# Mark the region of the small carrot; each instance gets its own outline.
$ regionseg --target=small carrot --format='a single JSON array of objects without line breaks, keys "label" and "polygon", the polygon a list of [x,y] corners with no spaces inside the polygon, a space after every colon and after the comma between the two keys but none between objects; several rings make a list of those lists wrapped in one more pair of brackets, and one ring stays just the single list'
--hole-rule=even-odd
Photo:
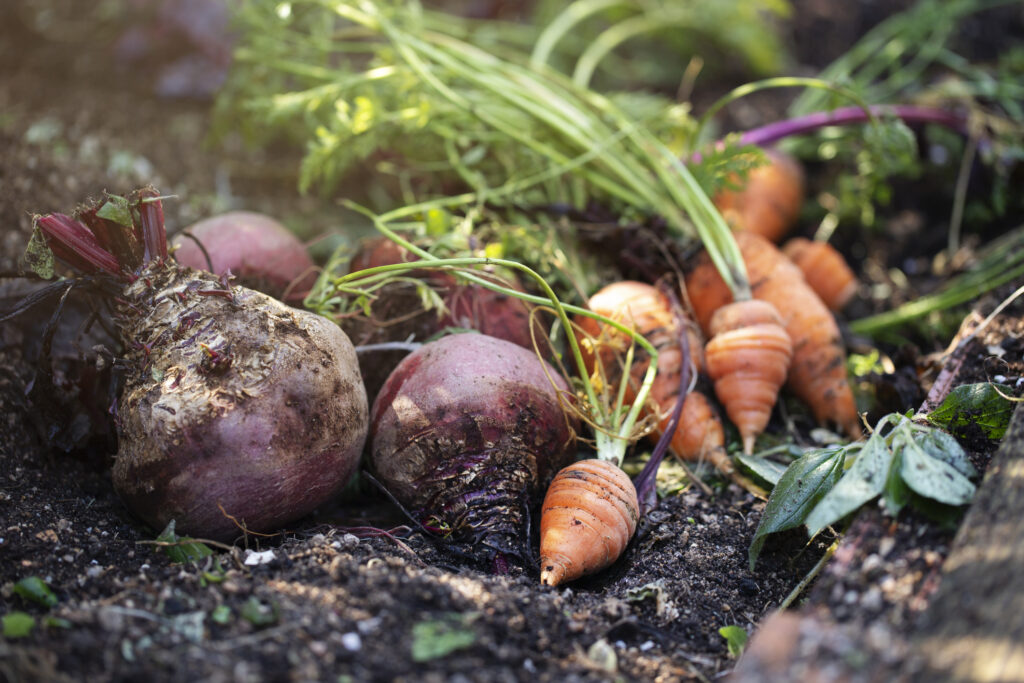
[{"label": "small carrot", "polygon": [[806,280],[829,308],[834,311],[839,311],[846,305],[856,292],[858,285],[857,278],[841,254],[827,242],[809,240],[804,238],[796,237],[787,241],[783,248],[783,253],[794,262],[803,273]]},{"label": "small carrot", "polygon": [[[837,324],[831,312],[806,282],[800,270],[765,238],[746,232],[734,234],[746,266],[754,297],[774,305],[793,344],[793,357],[787,381],[789,387],[810,407],[820,422],[836,422],[850,437],[857,438],[861,434],[859,417],[846,376],[845,351]],[[732,293],[705,254],[686,277],[687,291],[697,319],[705,330],[709,329],[712,316],[717,309],[732,301]]]},{"label": "small carrot", "polygon": [[713,202],[726,220],[734,229],[754,232],[774,242],[779,242],[796,222],[804,199],[804,173],[798,161],[790,155],[773,148],[764,150],[769,163],[751,170],[742,189],[721,191],[715,195]]},{"label": "small carrot", "polygon": [[[659,424],[651,436],[656,439],[666,430],[671,412],[680,394],[681,351],[679,340],[679,322],[667,297],[654,286],[636,281],[621,281],[607,285],[589,299],[588,305],[590,309],[613,320],[628,325],[647,338],[658,351],[658,373],[649,394],[659,414]],[[700,392],[691,390],[684,400],[682,417],[671,441],[670,448],[677,457],[691,461],[708,460],[722,473],[730,474],[735,470],[725,451],[723,427],[717,412]],[[577,321],[579,328],[590,336],[590,344],[583,344],[585,361],[592,373],[596,368],[596,358],[600,358],[607,381],[616,381],[617,354],[630,344],[627,337],[589,318],[581,318]],[[690,362],[697,371],[704,366],[701,342],[693,329],[687,328]],[[647,368],[646,360],[635,360],[631,369],[634,385],[638,385]],[[633,398],[630,392],[625,400]]]},{"label": "small carrot", "polygon": [[765,301],[748,300],[729,304],[718,309],[711,318],[709,331],[712,336],[705,349],[708,371],[715,384],[715,390],[730,419],[739,428],[745,454],[752,453],[755,440],[767,424],[780,388],[786,379],[792,355],[792,343],[774,307]]},{"label": "small carrot", "polygon": [[542,506],[540,555],[541,559],[541,581],[543,585],[555,586],[608,567],[621,555],[636,529],[639,516],[639,505],[636,490],[631,480],[616,464],[605,460],[587,459],[566,467],[557,473],[548,490]]}]

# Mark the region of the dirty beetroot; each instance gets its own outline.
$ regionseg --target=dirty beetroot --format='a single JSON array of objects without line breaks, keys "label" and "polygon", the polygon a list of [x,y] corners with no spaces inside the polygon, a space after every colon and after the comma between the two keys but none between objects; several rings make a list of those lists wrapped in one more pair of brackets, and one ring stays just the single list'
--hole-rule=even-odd
[{"label": "dirty beetroot", "polygon": [[[622,559],[605,572],[557,590],[539,588],[536,574],[516,569],[501,577],[482,572],[418,532],[395,540],[365,532],[367,525],[389,528],[406,522],[376,496],[357,498],[293,523],[283,535],[248,539],[248,548],[178,565],[151,543],[161,530],[143,526],[116,496],[110,478],[111,438],[100,433],[72,455],[47,443],[39,433],[53,427],[57,408],[84,415],[81,406],[30,404],[25,394],[52,305],[43,305],[0,327],[0,615],[20,610],[34,617],[36,626],[26,638],[0,638],[0,680],[334,680],[346,675],[354,680],[595,680],[613,667],[624,680],[688,679],[698,672],[709,679],[734,665],[718,628],[734,624],[751,631],[813,566],[831,538],[807,545],[802,532],[783,534],[764,550],[753,573],[747,569],[747,550],[764,506],[732,486],[708,495],[693,491],[667,498],[644,521]],[[111,56],[97,51],[91,34],[64,35],[66,54],[20,23],[29,0],[15,0],[0,9],[4,27],[0,60],[18,67],[0,82],[0,110],[11,113],[0,129],[0,265],[13,271],[29,237],[31,211],[71,209],[86,193],[127,190],[148,181],[198,203],[177,202],[168,209],[179,227],[212,213],[213,198],[197,199],[213,185],[219,165],[196,143],[206,130],[207,103],[157,99],[143,70],[110,89]],[[272,172],[241,176],[233,190],[270,215],[283,215],[295,191]],[[30,575],[43,579],[57,595],[57,605],[49,609],[14,594],[13,583]],[[800,39],[801,49],[847,43],[860,32],[859,23],[832,21],[829,41]],[[57,144],[27,143],[25,132],[37,121],[57,121],[62,128]],[[944,554],[949,532],[907,533],[900,540],[933,546]],[[71,314],[54,340],[68,359],[77,356],[68,343],[78,329]],[[970,356],[978,382],[1005,368],[984,367],[984,346]],[[20,297],[24,283],[0,282],[2,309]],[[106,163],[126,148],[137,156],[131,169]],[[262,170],[279,161],[270,154],[243,162]],[[1020,341],[1006,352],[1021,355]],[[841,25],[852,34],[835,36]]]}]

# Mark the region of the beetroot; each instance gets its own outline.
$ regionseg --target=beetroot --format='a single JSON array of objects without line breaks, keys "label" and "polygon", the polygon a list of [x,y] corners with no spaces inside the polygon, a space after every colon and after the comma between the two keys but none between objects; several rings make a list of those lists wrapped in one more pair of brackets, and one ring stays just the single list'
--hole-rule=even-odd
[{"label": "beetroot", "polygon": [[118,405],[118,451],[113,470],[114,486],[129,507],[144,520],[158,529],[174,519],[180,532],[221,541],[235,537],[242,526],[253,531],[271,531],[310,512],[338,492],[354,472],[367,434],[367,404],[353,347],[343,332],[324,318],[288,307],[264,294],[228,283],[210,274],[183,267],[168,258],[160,203],[152,189],[135,194],[128,203],[119,197],[80,213],[77,220],[58,214],[37,218],[36,224],[56,256],[79,270],[96,274],[112,291],[128,374]]},{"label": "beetroot", "polygon": [[559,375],[531,352],[507,341],[479,334],[467,333],[448,336],[427,344],[405,358],[388,379],[374,403],[371,420],[372,467],[386,488],[425,525],[451,534],[452,540],[482,547],[486,554],[524,556],[526,511],[530,501],[575,454],[575,419],[561,407],[569,388]]},{"label": "beetroot", "polygon": [[[182,231],[193,235],[194,241],[183,234],[176,235],[172,242],[176,260],[182,265],[199,270],[209,270],[212,263],[212,273],[223,276],[228,270],[239,279],[239,283],[276,297],[286,296],[288,300],[301,300],[308,292],[315,280],[314,264],[305,247],[294,234],[279,222],[263,214],[246,211],[232,211],[200,221]],[[196,241],[200,242],[210,258],[209,264]]]}]

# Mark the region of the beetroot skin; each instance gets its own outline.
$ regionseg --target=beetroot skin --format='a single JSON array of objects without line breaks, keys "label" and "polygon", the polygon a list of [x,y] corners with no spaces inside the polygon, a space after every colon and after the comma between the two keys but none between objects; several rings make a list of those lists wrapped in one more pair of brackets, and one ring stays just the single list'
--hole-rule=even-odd
[{"label": "beetroot skin", "polygon": [[182,265],[199,270],[208,270],[211,263],[213,274],[222,275],[230,269],[241,284],[277,297],[287,293],[288,300],[297,300],[305,296],[315,280],[314,264],[305,247],[297,237],[278,221],[260,213],[245,211],[233,211],[199,221],[185,230],[203,245],[210,257],[210,265],[194,240],[180,233],[172,241],[175,258]]},{"label": "beetroot skin", "polygon": [[[54,254],[77,269],[107,279],[118,314],[116,320],[124,348],[125,385],[117,405],[118,452],[113,469],[113,485],[131,510],[158,530],[174,519],[180,533],[216,540],[231,540],[246,530],[270,532],[305,515],[340,491],[356,469],[367,435],[367,402],[353,345],[336,325],[317,315],[289,307],[268,296],[201,271],[184,268],[167,256],[161,209],[155,190],[147,189],[124,205],[110,201],[103,209],[82,210],[77,220],[56,213],[36,220]],[[129,208],[135,224],[118,223],[102,216],[127,214]]]},{"label": "beetroot skin", "polygon": [[563,379],[532,352],[502,339],[468,333],[448,336],[425,345],[405,358],[390,376],[374,403],[371,420],[372,467],[387,489],[427,526],[450,534],[453,540],[483,547],[485,553],[522,556],[525,547],[524,530],[528,505],[558,470],[574,458],[576,420],[563,410],[558,392],[569,392]]}]

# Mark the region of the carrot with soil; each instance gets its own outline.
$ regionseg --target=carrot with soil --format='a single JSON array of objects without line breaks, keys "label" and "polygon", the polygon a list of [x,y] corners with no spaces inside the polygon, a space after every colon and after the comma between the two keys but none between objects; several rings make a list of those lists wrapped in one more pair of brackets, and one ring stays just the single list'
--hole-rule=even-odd
[{"label": "carrot with soil", "polygon": [[[755,298],[774,305],[791,340],[794,353],[786,384],[811,408],[818,421],[836,423],[850,437],[857,438],[861,435],[860,420],[846,375],[846,355],[838,326],[832,314],[806,282],[800,270],[765,238],[746,232],[738,232],[735,237],[744,259]],[[704,329],[709,330],[714,312],[731,302],[732,294],[708,258],[704,256],[686,277],[686,285],[695,314]]]},{"label": "carrot with soil", "polygon": [[[689,362],[696,372],[704,367],[701,343],[692,329],[686,328],[690,351],[688,360],[683,360],[679,342],[680,327],[686,323],[674,315],[668,298],[654,286],[636,281],[620,281],[606,286],[589,298],[588,305],[594,312],[627,325],[649,340],[659,351],[656,377],[651,389],[651,398],[659,414],[658,423],[654,433],[658,437],[666,431],[672,410],[680,396],[679,380],[682,363]],[[689,461],[707,460],[726,475],[735,471],[725,452],[723,431],[720,418],[703,394],[691,389],[684,399],[683,416],[671,442],[671,449],[676,456]],[[618,358],[632,342],[629,338],[591,318],[577,317],[576,324],[588,338],[582,345],[589,373],[603,372],[604,381],[619,382]],[[626,400],[632,400],[633,391],[647,367],[647,361],[635,358],[631,369],[633,376]]]},{"label": "carrot with soil", "polygon": [[115,304],[127,375],[117,406],[118,451],[113,470],[114,487],[134,514],[158,529],[174,519],[182,533],[227,541],[241,533],[238,524],[257,532],[272,531],[306,514],[338,493],[354,472],[367,434],[367,405],[353,346],[341,330],[325,318],[289,307],[272,298],[213,275],[181,266],[168,256],[160,196],[149,187],[127,198],[110,196],[103,203],[81,210],[75,218],[57,213],[35,218],[37,233],[56,257],[81,273],[91,273],[104,281],[106,296]]}]

